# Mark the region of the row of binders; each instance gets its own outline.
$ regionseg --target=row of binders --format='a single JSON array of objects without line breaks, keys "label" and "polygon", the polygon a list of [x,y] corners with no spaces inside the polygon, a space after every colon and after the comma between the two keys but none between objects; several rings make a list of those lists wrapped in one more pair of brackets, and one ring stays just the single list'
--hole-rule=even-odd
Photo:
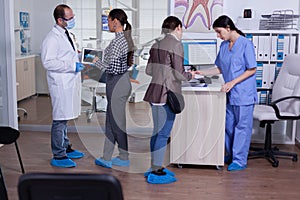
[{"label": "row of binders", "polygon": [[280,34],[268,35],[270,34],[264,35],[254,35],[250,33],[249,32],[246,36],[246,37],[253,42],[256,53],[256,59],[259,61],[283,61],[285,56],[285,55],[290,54],[296,53],[297,48],[296,43],[297,45],[297,39],[295,35],[288,35]]},{"label": "row of binders", "polygon": [[279,72],[282,65],[282,62],[270,63],[257,62],[256,79],[256,87],[259,88],[271,89],[277,77]]},{"label": "row of binders", "polygon": [[272,101],[272,90],[258,90],[257,92],[258,100],[258,104],[265,104],[269,105]]}]

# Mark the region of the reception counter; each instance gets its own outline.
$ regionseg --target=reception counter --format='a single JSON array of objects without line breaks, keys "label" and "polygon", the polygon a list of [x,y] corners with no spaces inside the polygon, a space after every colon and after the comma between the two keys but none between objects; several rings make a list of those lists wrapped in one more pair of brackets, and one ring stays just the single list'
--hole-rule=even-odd
[{"label": "reception counter", "polygon": [[213,82],[205,87],[193,87],[185,85],[182,89],[185,100],[185,108],[182,113],[177,115],[175,121],[171,134],[170,153],[170,163],[182,165],[181,164],[207,165],[224,166],[224,149],[225,127],[226,101],[226,94],[220,91],[223,83],[223,78],[219,77],[218,79],[211,79]]}]

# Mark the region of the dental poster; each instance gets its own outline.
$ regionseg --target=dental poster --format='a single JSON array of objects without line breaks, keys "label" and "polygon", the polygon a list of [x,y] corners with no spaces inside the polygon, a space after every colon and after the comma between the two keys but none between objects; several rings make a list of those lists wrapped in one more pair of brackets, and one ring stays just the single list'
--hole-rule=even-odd
[{"label": "dental poster", "polygon": [[223,6],[223,0],[174,0],[173,14],[179,18],[182,22],[183,26],[183,30],[189,32],[213,32],[212,25],[213,21],[219,16],[222,14]]}]

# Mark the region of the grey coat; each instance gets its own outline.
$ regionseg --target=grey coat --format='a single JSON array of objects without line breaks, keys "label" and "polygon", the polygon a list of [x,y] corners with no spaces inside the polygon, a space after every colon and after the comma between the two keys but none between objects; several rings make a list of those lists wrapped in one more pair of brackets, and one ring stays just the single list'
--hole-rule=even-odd
[{"label": "grey coat", "polygon": [[172,91],[177,93],[181,93],[181,81],[186,80],[190,80],[192,77],[192,73],[186,72],[183,66],[183,47],[180,41],[178,41],[172,34],[167,34],[166,37],[152,46],[150,52],[150,57],[147,64],[146,69],[146,74],[152,77],[151,82],[147,90],[145,95],[144,100],[151,103],[166,103],[167,95],[167,88]]}]

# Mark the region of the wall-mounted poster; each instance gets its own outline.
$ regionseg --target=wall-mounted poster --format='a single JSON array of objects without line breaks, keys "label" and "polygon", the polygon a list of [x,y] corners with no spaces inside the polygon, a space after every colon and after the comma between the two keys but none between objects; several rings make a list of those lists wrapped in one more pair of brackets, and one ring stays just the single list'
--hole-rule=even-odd
[{"label": "wall-mounted poster", "polygon": [[213,21],[219,16],[222,14],[223,8],[223,0],[173,0],[173,5],[171,8],[171,14],[173,14],[182,20],[183,28],[184,31],[191,32],[211,32],[213,31],[212,26]]},{"label": "wall-mounted poster", "polygon": [[[30,53],[30,20],[29,13],[27,12],[19,12],[19,16],[20,30],[19,29],[20,33],[19,33],[20,35],[21,53],[24,54]],[[16,45],[18,43],[17,41]],[[15,47],[18,48],[20,47]]]},{"label": "wall-mounted poster", "polygon": [[20,12],[19,15],[20,23],[20,27],[25,28],[29,28],[29,13],[27,12]]}]

